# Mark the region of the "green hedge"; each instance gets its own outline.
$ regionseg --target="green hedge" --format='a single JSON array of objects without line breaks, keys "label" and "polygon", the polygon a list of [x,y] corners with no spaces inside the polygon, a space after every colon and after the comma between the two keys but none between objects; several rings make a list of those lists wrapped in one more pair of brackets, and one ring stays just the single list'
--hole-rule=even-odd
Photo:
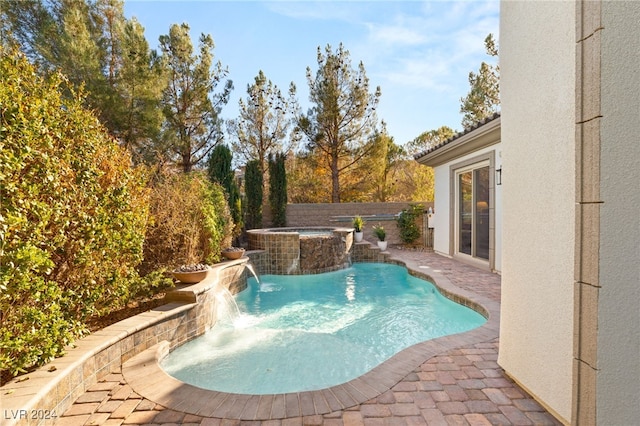
[{"label": "green hedge", "polygon": [[93,114],[82,107],[83,99],[61,75],[54,75],[47,79],[41,78],[30,63],[20,54],[0,48],[0,257],[0,308],[2,312],[0,331],[0,370],[9,370],[14,374],[44,363],[62,354],[65,346],[86,331],[85,322],[88,317],[123,305],[142,285],[135,267],[142,261],[144,237],[148,219],[148,194],[144,170],[131,167],[130,155],[113,141]]}]

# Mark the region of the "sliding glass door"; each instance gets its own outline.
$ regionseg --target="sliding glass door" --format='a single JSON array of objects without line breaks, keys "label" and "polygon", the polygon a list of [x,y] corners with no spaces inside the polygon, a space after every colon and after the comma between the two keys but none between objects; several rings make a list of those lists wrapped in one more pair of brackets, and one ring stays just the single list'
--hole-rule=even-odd
[{"label": "sliding glass door", "polygon": [[490,232],[489,221],[489,166],[482,165],[475,168],[471,168],[457,173],[457,252],[478,258],[489,260],[489,236]]}]

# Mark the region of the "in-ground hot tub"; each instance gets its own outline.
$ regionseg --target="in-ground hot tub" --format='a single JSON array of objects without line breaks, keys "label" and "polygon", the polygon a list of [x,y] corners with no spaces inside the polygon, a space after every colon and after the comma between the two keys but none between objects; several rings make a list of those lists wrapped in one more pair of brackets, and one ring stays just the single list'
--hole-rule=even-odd
[{"label": "in-ground hot tub", "polygon": [[266,274],[292,275],[299,274],[313,274],[333,271],[348,267],[350,263],[350,254],[353,243],[353,228],[305,227],[303,228],[281,228],[255,229],[247,231],[249,250],[263,250],[264,254],[261,259],[260,272]]}]

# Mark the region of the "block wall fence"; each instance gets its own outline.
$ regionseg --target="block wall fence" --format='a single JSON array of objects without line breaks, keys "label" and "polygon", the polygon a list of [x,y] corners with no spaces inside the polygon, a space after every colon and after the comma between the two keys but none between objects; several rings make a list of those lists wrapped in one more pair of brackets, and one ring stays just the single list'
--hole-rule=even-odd
[{"label": "block wall fence", "polygon": [[[316,203],[288,204],[286,209],[287,227],[295,227],[314,226],[351,227],[351,217],[359,215],[365,218],[364,239],[370,242],[374,242],[378,239],[373,235],[372,226],[381,224],[387,232],[387,239],[391,245],[401,243],[395,219],[388,215],[395,215],[414,204],[421,204],[426,211],[435,204],[430,201],[419,201],[415,202],[389,202],[367,203]],[[422,246],[428,246],[427,239],[426,217],[423,215],[418,224],[422,232],[421,239],[415,243]],[[388,216],[379,218],[371,217],[377,215],[386,215]],[[264,224],[270,223],[266,214]]]}]

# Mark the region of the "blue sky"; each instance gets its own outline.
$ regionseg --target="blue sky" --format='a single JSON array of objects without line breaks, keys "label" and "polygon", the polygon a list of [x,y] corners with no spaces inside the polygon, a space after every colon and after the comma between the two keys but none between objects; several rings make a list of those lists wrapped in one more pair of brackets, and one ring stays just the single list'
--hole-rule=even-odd
[{"label": "blue sky", "polygon": [[422,133],[445,125],[461,131],[460,99],[469,91],[468,72],[478,70],[481,61],[492,61],[485,53],[483,39],[491,32],[498,38],[499,0],[435,1],[271,1],[212,1],[125,0],[125,12],[128,17],[135,16],[145,28],[145,34],[152,48],[157,48],[159,35],[168,33],[170,24],[188,22],[195,45],[201,33],[211,34],[216,46],[214,52],[216,59],[229,68],[229,78],[233,80],[235,88],[229,102],[223,109],[224,118],[235,118],[238,114],[238,98],[246,98],[246,89],[261,69],[285,94],[291,81],[297,85],[299,102],[305,111],[309,107],[306,68],[317,70],[317,47],[329,44],[335,49],[341,41],[350,53],[353,68],[362,60],[370,81],[370,90],[381,87],[382,94],[377,118],[385,120],[389,134],[401,145]]}]

